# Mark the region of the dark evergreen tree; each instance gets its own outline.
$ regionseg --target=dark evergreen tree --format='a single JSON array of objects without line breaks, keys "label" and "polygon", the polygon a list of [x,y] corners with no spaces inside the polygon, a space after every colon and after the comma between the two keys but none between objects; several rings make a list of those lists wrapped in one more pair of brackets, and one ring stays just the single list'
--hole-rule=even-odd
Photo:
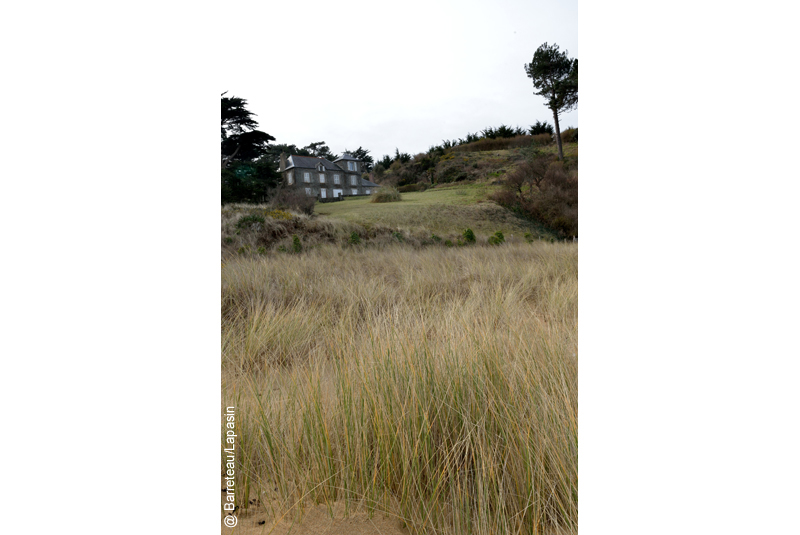
[{"label": "dark evergreen tree", "polygon": [[547,98],[547,107],[553,112],[559,155],[559,159],[563,160],[563,151],[558,118],[561,113],[576,108],[578,101],[578,59],[569,59],[567,51],[561,52],[557,44],[551,45],[544,43],[535,52],[531,63],[525,65],[525,70],[528,77],[532,79],[535,90],[534,94]]},{"label": "dark evergreen tree", "polygon": [[546,122],[540,122],[538,119],[535,124],[531,126],[529,131],[531,135],[537,135],[546,133],[552,135],[554,134],[553,126]]},{"label": "dark evergreen tree", "polygon": [[256,115],[246,109],[247,100],[236,97],[225,97],[226,92],[222,94],[221,105],[221,142],[222,166],[227,167],[232,161],[252,161],[266,154],[268,142],[276,140],[273,136],[257,129],[258,123],[252,118]]},{"label": "dark evergreen tree", "polygon": [[344,151],[352,155],[360,160],[364,162],[364,168],[366,172],[371,172],[373,168],[374,160],[369,154],[370,151],[359,146],[358,150],[352,151],[346,150]]},{"label": "dark evergreen tree", "polygon": [[315,142],[303,147],[302,151],[303,150],[309,153],[310,156],[319,157],[325,158],[332,162],[339,157],[332,152],[330,148],[326,145],[324,141],[319,142]]},{"label": "dark evergreen tree", "polygon": [[223,92],[221,108],[221,155],[222,159],[221,180],[221,203],[236,202],[264,202],[268,197],[270,190],[277,185],[279,178],[276,166],[266,157],[269,147],[269,142],[276,139],[272,136],[257,129],[258,123],[252,118],[255,114],[246,109],[247,100],[236,97],[225,97]]}]

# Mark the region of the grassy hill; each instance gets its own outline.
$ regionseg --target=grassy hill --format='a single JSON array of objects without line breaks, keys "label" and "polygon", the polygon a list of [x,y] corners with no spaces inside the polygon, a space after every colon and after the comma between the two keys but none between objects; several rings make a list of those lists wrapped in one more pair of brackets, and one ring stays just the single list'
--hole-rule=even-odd
[{"label": "grassy hill", "polygon": [[[432,172],[467,178],[403,194],[400,202],[372,203],[365,197],[318,205],[310,216],[265,205],[227,205],[222,207],[221,369],[223,409],[236,406],[237,458],[235,502],[243,532],[310,532],[337,525],[355,532],[354,518],[378,523],[385,534],[578,533],[578,248],[576,243],[553,243],[523,237],[550,236],[546,230],[488,199],[525,159],[517,148],[505,150],[454,152],[431,168]],[[453,245],[466,227],[476,232],[477,244],[461,247]],[[504,244],[489,247],[487,237],[500,230],[506,237]],[[314,516],[321,509],[328,515],[322,522]]]},{"label": "grassy hill", "polygon": [[496,184],[479,183],[475,184],[449,185],[429,189],[425,191],[403,193],[401,202],[385,203],[372,203],[369,198],[349,198],[339,203],[318,204],[315,210],[317,214],[369,227],[378,225],[396,228],[410,233],[428,236],[433,233],[442,236],[460,234],[465,228],[470,228],[479,235],[490,235],[501,230],[507,237],[516,236],[522,237],[526,233],[548,238],[552,235],[540,225],[517,217],[510,211],[488,200],[488,196],[500,187]]}]

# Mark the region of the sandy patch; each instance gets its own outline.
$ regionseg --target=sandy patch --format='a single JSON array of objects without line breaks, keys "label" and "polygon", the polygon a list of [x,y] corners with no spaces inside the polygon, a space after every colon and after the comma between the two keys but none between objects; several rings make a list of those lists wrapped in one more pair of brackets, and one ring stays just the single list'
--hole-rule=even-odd
[{"label": "sandy patch", "polygon": [[352,512],[346,518],[344,504],[338,502],[332,505],[333,515],[332,519],[329,508],[324,505],[307,506],[301,520],[296,522],[291,513],[280,519],[274,518],[273,514],[262,506],[251,507],[245,511],[236,511],[238,522],[235,528],[222,527],[222,535],[238,534],[243,535],[331,535],[339,534],[356,535],[408,535],[409,531],[401,526],[401,521],[378,512],[371,517],[364,511]]}]

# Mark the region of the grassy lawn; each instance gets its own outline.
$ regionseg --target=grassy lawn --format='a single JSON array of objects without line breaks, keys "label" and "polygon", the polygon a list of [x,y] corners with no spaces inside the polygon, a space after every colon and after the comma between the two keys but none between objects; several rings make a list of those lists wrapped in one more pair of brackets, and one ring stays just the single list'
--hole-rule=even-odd
[{"label": "grassy lawn", "polygon": [[519,218],[507,210],[488,200],[488,196],[500,186],[484,184],[455,185],[433,188],[423,192],[402,193],[402,201],[390,203],[371,203],[369,197],[351,198],[335,203],[317,204],[315,210],[317,214],[367,226],[379,224],[413,231],[422,229],[442,235],[459,234],[466,228],[470,228],[478,234],[489,235],[501,230],[505,235],[522,234],[528,232],[550,236],[544,230],[532,223]]}]

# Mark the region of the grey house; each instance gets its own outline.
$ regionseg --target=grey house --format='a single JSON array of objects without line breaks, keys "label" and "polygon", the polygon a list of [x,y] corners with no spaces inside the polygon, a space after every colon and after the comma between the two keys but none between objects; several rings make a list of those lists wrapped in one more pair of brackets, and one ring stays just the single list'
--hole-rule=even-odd
[{"label": "grey house", "polygon": [[350,196],[368,195],[381,186],[361,178],[363,170],[363,162],[346,153],[340,157],[333,162],[321,157],[311,157],[291,155],[287,158],[285,154],[281,155],[280,171],[283,181],[283,187],[299,189],[308,195],[322,199],[331,199]]}]

